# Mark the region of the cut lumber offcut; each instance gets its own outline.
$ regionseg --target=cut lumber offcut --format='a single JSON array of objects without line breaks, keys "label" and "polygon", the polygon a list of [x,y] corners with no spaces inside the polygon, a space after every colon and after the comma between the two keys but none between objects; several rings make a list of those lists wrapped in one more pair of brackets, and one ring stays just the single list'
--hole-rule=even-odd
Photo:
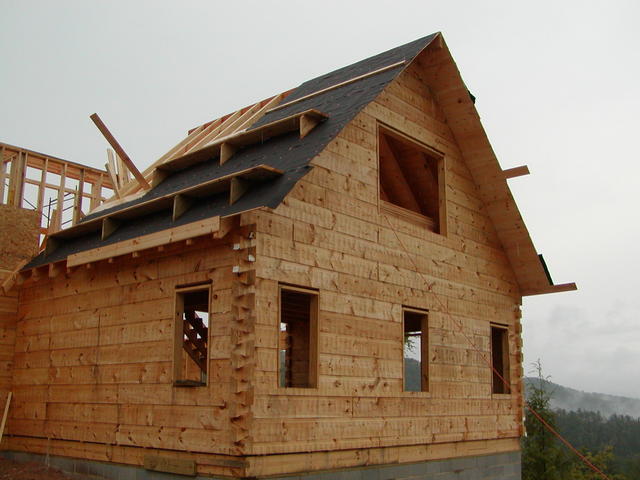
[{"label": "cut lumber offcut", "polygon": [[235,203],[238,199],[248,191],[250,185],[249,181],[238,177],[236,177],[231,179],[230,187],[230,191],[229,204],[231,205]]},{"label": "cut lumber offcut", "polygon": [[91,119],[117,154],[121,159],[137,180],[141,187],[145,189],[150,189],[151,186],[132,161],[100,118],[96,112],[90,116]]},{"label": "cut lumber offcut", "polygon": [[229,142],[223,142],[220,146],[220,165],[226,163],[237,150],[236,146]]},{"label": "cut lumber offcut", "polygon": [[300,118],[300,123],[299,128],[300,134],[300,138],[303,138],[322,121],[316,116],[303,114]]},{"label": "cut lumber offcut", "polygon": [[24,260],[5,278],[1,286],[2,290],[7,295],[9,292],[17,282],[20,272],[23,268],[30,260]]},{"label": "cut lumber offcut", "polygon": [[108,217],[103,219],[102,223],[101,240],[105,240],[107,238],[113,233],[115,232],[120,225],[120,223],[112,218]]},{"label": "cut lumber offcut", "polygon": [[183,194],[179,194],[174,197],[172,218],[173,222],[179,218],[190,208],[193,203],[193,199]]},{"label": "cut lumber offcut", "polygon": [[573,282],[569,282],[571,283],[558,284],[540,288],[536,288],[528,290],[523,290],[522,293],[523,296],[530,296],[543,294],[558,293],[573,291],[577,290],[577,285]]},{"label": "cut lumber offcut", "polygon": [[0,426],[0,445],[2,440],[5,426],[12,397],[12,392],[10,391],[7,396],[7,398],[2,419]]},{"label": "cut lumber offcut", "polygon": [[527,165],[522,165],[524,166],[520,166],[503,170],[504,177],[507,179],[526,175],[530,174],[530,172]]}]

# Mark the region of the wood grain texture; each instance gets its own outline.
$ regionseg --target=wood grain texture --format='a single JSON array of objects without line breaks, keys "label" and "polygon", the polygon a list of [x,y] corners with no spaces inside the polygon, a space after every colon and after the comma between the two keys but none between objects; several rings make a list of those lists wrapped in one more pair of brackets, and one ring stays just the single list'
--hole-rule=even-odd
[{"label": "wood grain texture", "polygon": [[[143,466],[145,454],[205,474],[247,477],[488,454],[518,450],[522,413],[521,290],[513,265],[513,253],[503,248],[500,231],[515,227],[512,217],[496,214],[502,193],[478,184],[469,167],[469,152],[475,141],[471,131],[460,146],[466,123],[452,127],[455,96],[436,95],[424,80],[430,64],[412,63],[312,161],[314,167],[274,210],[264,208],[243,214],[235,221],[196,226],[200,236],[186,243],[181,235],[160,249],[157,238],[143,238],[123,248],[91,252],[69,259],[69,267],[93,262],[92,268],[72,268],[22,284],[19,306],[14,296],[3,299],[11,313],[0,315],[0,361],[11,365],[11,374],[0,378],[0,388],[11,385],[15,403],[8,420],[9,439],[2,443],[12,449],[55,454]],[[380,208],[378,132],[381,123],[438,152],[442,222],[439,235],[393,209]],[[310,388],[279,386],[280,317],[279,292],[283,284],[317,292],[316,381]],[[173,386],[175,289],[204,282],[211,282],[207,385],[200,387]],[[428,347],[422,352],[429,380],[429,391],[403,392],[403,310],[407,307],[428,313]],[[507,326],[511,395],[492,395],[491,323]],[[251,119],[266,103],[197,129],[165,158],[176,158]],[[486,167],[476,154],[473,171]],[[189,207],[178,200],[176,214]],[[438,73],[440,88],[447,81]]]}]

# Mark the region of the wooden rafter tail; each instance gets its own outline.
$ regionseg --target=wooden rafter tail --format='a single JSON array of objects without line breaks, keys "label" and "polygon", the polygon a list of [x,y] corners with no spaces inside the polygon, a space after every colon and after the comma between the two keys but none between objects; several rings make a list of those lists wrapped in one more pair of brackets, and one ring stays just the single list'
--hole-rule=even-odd
[{"label": "wooden rafter tail", "polygon": [[524,165],[520,166],[503,170],[503,172],[505,179],[508,179],[531,174],[530,173],[530,172],[527,165]]},{"label": "wooden rafter tail", "polygon": [[90,116],[91,119],[117,154],[121,159],[137,180],[140,185],[143,189],[150,189],[151,186],[146,179],[137,168],[133,162],[120,145],[97,114],[96,112]]},{"label": "wooden rafter tail", "polygon": [[578,289],[576,283],[574,282],[569,282],[571,283],[557,284],[552,286],[552,290],[554,293],[559,292],[575,291]]},{"label": "wooden rafter tail", "polygon": [[533,288],[528,290],[524,290],[522,293],[523,296],[529,296],[545,294],[558,293],[573,291],[576,291],[578,288],[575,282],[568,283],[551,285],[545,287],[539,288]]}]

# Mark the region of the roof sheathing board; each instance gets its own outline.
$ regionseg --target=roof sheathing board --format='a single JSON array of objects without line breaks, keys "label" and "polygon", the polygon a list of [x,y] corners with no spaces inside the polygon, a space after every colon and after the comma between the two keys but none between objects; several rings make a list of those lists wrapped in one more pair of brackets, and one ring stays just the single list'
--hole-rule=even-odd
[{"label": "roof sheathing board", "polygon": [[185,224],[191,217],[199,217],[193,220],[216,216],[227,216],[264,206],[272,208],[277,207],[299,179],[310,170],[309,162],[324,149],[355,116],[382,91],[385,86],[397,76],[404,67],[439,34],[434,34],[340,69],[304,83],[285,99],[288,102],[401,61],[406,63],[346,85],[265,114],[252,128],[260,126],[312,108],[327,114],[329,119],[316,127],[302,140],[295,132],[273,138],[261,144],[252,145],[237,152],[231,160],[221,165],[216,157],[172,174],[141,197],[86,216],[83,222],[114,213],[122,209],[178,192],[185,188],[263,164],[282,170],[285,175],[251,188],[239,201],[230,206],[224,205],[217,198],[200,201],[177,222],[171,222],[171,211],[160,212],[140,217],[129,223],[125,222],[113,235],[104,240],[100,240],[100,232],[64,240],[61,246],[46,256],[42,253],[25,266],[25,270],[65,259],[70,255]]}]

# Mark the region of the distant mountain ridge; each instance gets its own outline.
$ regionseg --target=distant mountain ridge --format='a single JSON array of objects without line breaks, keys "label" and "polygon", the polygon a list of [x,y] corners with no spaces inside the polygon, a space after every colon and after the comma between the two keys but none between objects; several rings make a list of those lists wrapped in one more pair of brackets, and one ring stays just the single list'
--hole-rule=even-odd
[{"label": "distant mountain ridge", "polygon": [[529,377],[525,377],[524,380],[526,395],[528,395],[532,386],[542,386],[546,392],[552,392],[550,403],[551,408],[555,410],[563,409],[569,411],[583,410],[588,411],[598,412],[605,417],[609,417],[614,414],[621,415],[626,415],[636,418],[640,418],[640,399],[599,393],[590,393],[577,390],[548,381]]}]

